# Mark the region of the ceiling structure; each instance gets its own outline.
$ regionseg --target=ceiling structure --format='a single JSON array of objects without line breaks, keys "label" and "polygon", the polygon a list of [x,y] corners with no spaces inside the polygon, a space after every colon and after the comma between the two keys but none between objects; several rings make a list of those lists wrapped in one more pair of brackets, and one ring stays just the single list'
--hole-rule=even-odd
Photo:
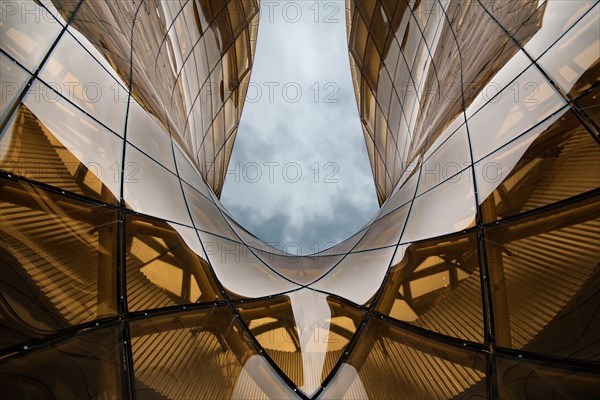
[{"label": "ceiling structure", "polygon": [[600,142],[599,138],[600,6],[596,1],[496,2],[346,0],[349,54],[357,101],[381,208],[373,220],[351,238],[321,253],[299,258],[268,246],[235,222],[218,200],[250,77],[258,26],[259,5],[255,0],[2,1],[0,66],[2,90],[0,138],[0,266],[0,386],[8,398],[138,398],[142,399],[287,398],[353,399],[380,398],[583,398],[600,391],[600,312]]}]

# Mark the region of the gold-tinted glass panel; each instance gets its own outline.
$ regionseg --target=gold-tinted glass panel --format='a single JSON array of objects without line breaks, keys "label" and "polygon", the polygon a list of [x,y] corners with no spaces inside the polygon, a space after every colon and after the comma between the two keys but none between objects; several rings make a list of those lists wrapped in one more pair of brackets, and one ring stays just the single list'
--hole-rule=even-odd
[{"label": "gold-tinted glass panel", "polygon": [[600,317],[597,311],[600,305],[598,294],[600,279],[600,208],[597,197],[513,222],[502,224],[485,231],[487,257],[492,290],[491,295],[496,328],[495,337],[498,345],[555,355],[565,358],[600,360],[600,343],[597,339],[597,328],[600,324]]},{"label": "gold-tinted glass panel", "polygon": [[222,306],[138,320],[131,323],[133,365],[136,377],[135,392],[138,398],[211,399],[226,399],[233,398],[246,399],[295,398],[292,392],[275,373],[270,366],[255,350],[234,316],[226,306]]},{"label": "gold-tinted glass panel", "polygon": [[498,377],[498,391],[500,400],[519,399],[527,400],[548,399],[584,399],[594,397],[593,393],[600,393],[600,375],[575,369],[563,369],[530,362],[523,362],[507,358],[498,357],[496,361]]},{"label": "gold-tinted glass panel", "polygon": [[222,299],[195,231],[191,228],[159,221],[127,215],[126,220],[127,276],[128,308],[133,311],[170,306],[180,304],[210,302]]},{"label": "gold-tinted glass panel", "polygon": [[475,233],[443,239],[417,243],[399,247],[391,270],[376,308],[380,312],[402,321],[447,335],[479,342],[483,342],[483,316],[477,243]]},{"label": "gold-tinted glass panel", "polygon": [[69,338],[57,343],[53,343],[41,349],[29,350],[0,362],[0,383],[3,398],[12,399],[118,399],[123,397],[123,389],[121,381],[121,359],[118,328],[113,327],[94,331],[83,335]]},{"label": "gold-tinted glass panel", "polygon": [[484,398],[486,389],[485,372],[485,357],[480,354],[441,343],[404,331],[378,319],[370,318],[347,362],[357,371],[357,377],[364,389],[365,398],[380,399],[402,398],[415,399],[469,398]]},{"label": "gold-tinted glass panel", "polygon": [[116,248],[117,212],[108,209],[50,193],[29,184],[0,179],[0,242],[3,268],[0,277],[2,306],[0,346],[4,347],[18,343],[30,338],[48,335],[60,329],[116,314],[117,290]]},{"label": "gold-tinted glass panel", "polygon": [[476,172],[479,194],[484,199],[482,205],[483,217],[486,222],[496,220],[553,203],[600,187],[600,147],[589,132],[580,122],[573,112],[569,111],[541,133],[533,132],[527,134],[487,157],[476,165]]},{"label": "gold-tinted glass panel", "polygon": [[597,130],[600,129],[600,84],[598,84],[590,91],[586,95],[581,97],[576,103],[577,105],[585,114],[595,125]]},{"label": "gold-tinted glass panel", "polygon": [[305,289],[286,296],[280,296],[272,299],[238,305],[239,313],[257,340],[268,354],[289,378],[305,393],[310,396],[317,390],[336,364],[353,335],[362,318],[362,312],[324,294]]},{"label": "gold-tinted glass panel", "polygon": [[64,190],[110,203],[117,203],[120,178],[121,139],[94,122],[64,100],[51,102],[44,100],[48,96],[57,96],[46,86],[37,83],[26,98],[26,104],[21,104],[0,139],[0,168],[8,172],[51,185]]}]

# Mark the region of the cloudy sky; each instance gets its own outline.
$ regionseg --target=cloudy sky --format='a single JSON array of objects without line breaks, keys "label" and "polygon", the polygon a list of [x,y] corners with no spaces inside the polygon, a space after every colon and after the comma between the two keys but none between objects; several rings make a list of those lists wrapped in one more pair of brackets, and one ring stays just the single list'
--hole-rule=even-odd
[{"label": "cloudy sky", "polygon": [[222,202],[239,223],[260,238],[293,253],[299,253],[294,243],[299,243],[302,254],[309,254],[339,242],[355,233],[374,215],[378,208],[374,185],[352,85],[346,41],[344,1],[312,2],[263,1],[254,66],[243,114],[221,198]]}]

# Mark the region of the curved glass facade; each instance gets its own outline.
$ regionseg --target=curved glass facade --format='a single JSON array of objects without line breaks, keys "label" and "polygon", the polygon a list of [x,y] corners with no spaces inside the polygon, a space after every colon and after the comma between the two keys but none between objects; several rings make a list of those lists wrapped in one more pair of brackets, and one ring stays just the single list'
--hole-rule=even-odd
[{"label": "curved glass facade", "polygon": [[288,399],[589,398],[600,391],[600,150],[598,106],[600,70],[600,5],[597,1],[494,2],[346,0],[349,53],[357,100],[381,208],[371,222],[351,238],[318,254],[301,257],[285,254],[254,237],[232,219],[218,200],[249,81],[257,32],[259,5],[255,0],[105,1],[17,1],[0,2],[0,76],[2,85],[0,155],[0,387],[6,398],[96,399]]}]

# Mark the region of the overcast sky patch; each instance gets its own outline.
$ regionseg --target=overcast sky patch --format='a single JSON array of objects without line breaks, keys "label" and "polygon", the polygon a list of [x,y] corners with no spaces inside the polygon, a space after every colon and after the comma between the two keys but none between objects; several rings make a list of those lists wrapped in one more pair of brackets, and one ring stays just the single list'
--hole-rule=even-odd
[{"label": "overcast sky patch", "polygon": [[222,194],[221,201],[236,220],[259,238],[295,253],[309,254],[339,242],[355,233],[374,215],[378,208],[374,185],[352,85],[346,38],[344,1],[266,1],[261,1],[261,13],[256,52],[250,85]]}]

